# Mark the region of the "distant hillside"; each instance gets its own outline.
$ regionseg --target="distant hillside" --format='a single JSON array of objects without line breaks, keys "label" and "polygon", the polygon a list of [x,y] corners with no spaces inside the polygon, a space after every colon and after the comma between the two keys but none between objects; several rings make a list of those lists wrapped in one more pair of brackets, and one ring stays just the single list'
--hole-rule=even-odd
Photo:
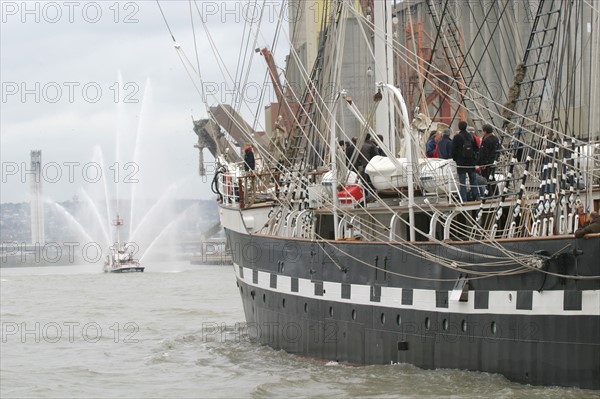
[{"label": "distant hillside", "polygon": [[[219,220],[217,204],[212,200],[178,199],[159,204],[154,201],[136,201],[134,218],[138,223],[144,220],[158,229],[166,227],[173,219],[177,224],[177,233],[184,236],[195,236],[201,233]],[[80,240],[80,233],[73,222],[61,210],[62,206],[86,231],[102,230],[108,223],[108,219],[113,220],[115,215],[106,216],[106,204],[95,203],[96,208],[103,213],[98,217],[93,217],[90,212],[91,204],[78,200],[60,202],[57,206],[49,203],[45,204],[44,219],[46,242],[60,242]],[[31,240],[30,221],[30,206],[28,202],[6,203],[0,204],[0,242],[23,242],[27,243]],[[119,204],[119,212],[125,220],[125,226],[129,225],[130,206],[129,201],[122,200]],[[116,201],[110,204],[112,209],[116,209]],[[98,218],[103,222],[105,226],[99,226]],[[144,219],[147,212],[152,213]],[[146,231],[149,226],[142,226]],[[199,206],[193,208],[194,203]]]}]

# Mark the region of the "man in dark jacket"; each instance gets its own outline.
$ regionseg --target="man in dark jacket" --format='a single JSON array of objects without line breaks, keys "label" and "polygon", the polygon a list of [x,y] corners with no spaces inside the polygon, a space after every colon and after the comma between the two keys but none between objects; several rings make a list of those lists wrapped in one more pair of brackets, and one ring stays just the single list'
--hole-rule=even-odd
[{"label": "man in dark jacket", "polygon": [[245,152],[244,157],[244,170],[247,171],[251,171],[255,170],[255,160],[251,145],[247,145],[244,151]]},{"label": "man in dark jacket", "polygon": [[364,142],[361,147],[359,156],[363,170],[369,162],[374,156],[378,155],[377,147],[373,142],[370,134],[367,134]]},{"label": "man in dark jacket", "polygon": [[480,196],[476,181],[475,165],[476,161],[476,154],[479,149],[475,140],[471,134],[467,132],[467,123],[461,120],[458,125],[459,129],[459,133],[454,138],[452,142],[452,158],[457,162],[457,170],[459,178],[460,188],[460,195],[463,202],[467,201],[466,178],[468,174],[471,188],[471,200],[479,200]]},{"label": "man in dark jacket", "polygon": [[481,171],[481,175],[488,180],[490,175],[493,163],[497,160],[497,152],[500,146],[498,138],[493,134],[493,128],[490,124],[485,124],[482,128],[484,136],[481,144],[481,148],[479,152],[479,159],[477,164],[480,166]]},{"label": "man in dark jacket", "polygon": [[354,153],[356,150],[356,145],[357,139],[356,137],[352,137],[351,142],[347,142],[346,145],[346,150],[345,150],[347,161],[347,165],[350,166],[350,162]]},{"label": "man in dark jacket", "polygon": [[452,140],[450,139],[451,131],[448,127],[443,132],[442,139],[437,143],[438,149],[438,155],[440,159],[452,159]]},{"label": "man in dark jacket", "polygon": [[373,142],[370,134],[367,134],[364,142],[361,147],[356,161],[355,166],[364,182],[370,187],[372,187],[371,182],[370,176],[364,171],[369,162],[373,157],[378,155],[377,147]]},{"label": "man in dark jacket", "polygon": [[596,233],[600,233],[600,215],[596,212],[591,212],[590,217],[590,221],[584,225],[584,227],[577,229],[574,234],[576,238],[580,238],[587,234]]}]

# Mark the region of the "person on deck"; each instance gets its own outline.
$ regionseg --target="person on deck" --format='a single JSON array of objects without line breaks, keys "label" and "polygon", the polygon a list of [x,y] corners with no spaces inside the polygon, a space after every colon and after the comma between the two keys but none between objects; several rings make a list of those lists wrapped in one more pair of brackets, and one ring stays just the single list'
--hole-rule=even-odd
[{"label": "person on deck", "polygon": [[365,141],[361,147],[360,152],[362,153],[358,156],[362,159],[363,170],[369,162],[374,156],[378,155],[378,151],[376,146],[373,142],[370,134],[367,133]]},{"label": "person on deck", "polygon": [[478,164],[481,170],[481,175],[489,180],[490,175],[493,163],[497,160],[497,152],[500,146],[498,138],[493,133],[493,128],[490,124],[485,124],[482,129],[484,134],[479,154]]},{"label": "person on deck", "polygon": [[461,120],[458,125],[459,129],[459,133],[454,138],[452,142],[452,158],[456,161],[460,187],[460,195],[463,202],[468,201],[467,194],[466,178],[468,174],[471,188],[471,200],[476,201],[480,199],[480,194],[478,189],[475,171],[476,155],[479,149],[475,140],[471,134],[467,132],[467,123]]},{"label": "person on deck", "polygon": [[437,147],[436,139],[437,133],[436,131],[432,131],[426,144],[426,157],[429,158],[434,158],[435,156],[436,151]]},{"label": "person on deck", "polygon": [[346,153],[347,163],[349,167],[352,157],[356,150],[357,137],[352,137],[350,143],[347,143],[346,148]]},{"label": "person on deck", "polygon": [[438,155],[440,159],[452,159],[452,140],[450,139],[451,131],[448,127],[442,133],[441,140],[437,143],[438,151]]},{"label": "person on deck", "polygon": [[472,136],[476,142],[479,149],[481,146],[481,138],[478,134],[478,130],[477,132],[474,128],[470,127],[469,129],[468,127],[468,131]]},{"label": "person on deck", "polygon": [[478,192],[479,190],[479,197],[482,198],[485,196],[485,193],[488,181],[483,175],[482,177],[481,171],[478,166],[475,169],[475,184],[477,187]]},{"label": "person on deck", "polygon": [[[385,153],[382,148],[378,145],[376,145],[377,153],[377,155],[381,156],[385,156]],[[383,143],[384,138],[383,135],[377,135],[378,138],[381,143]]]},{"label": "person on deck", "polygon": [[253,151],[251,145],[246,145],[245,149],[244,150],[244,169],[246,172],[249,171],[254,171],[255,169],[255,160]]},{"label": "person on deck", "polygon": [[576,230],[574,234],[576,238],[581,238],[587,234],[600,233],[600,215],[596,212],[590,212],[590,221],[586,223],[583,227]]}]

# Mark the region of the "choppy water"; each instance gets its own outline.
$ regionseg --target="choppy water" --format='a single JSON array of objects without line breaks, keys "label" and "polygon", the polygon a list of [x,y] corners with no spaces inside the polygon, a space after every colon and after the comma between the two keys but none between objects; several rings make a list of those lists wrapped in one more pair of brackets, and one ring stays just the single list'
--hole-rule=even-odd
[{"label": "choppy water", "polygon": [[356,367],[298,357],[251,342],[243,333],[244,318],[231,267],[194,266],[178,263],[148,264],[145,273],[116,275],[100,273],[100,266],[37,267],[0,270],[2,339],[0,357],[0,398],[17,397],[182,398],[205,397],[471,397],[530,398],[600,397],[600,392],[550,387],[541,388],[512,383],[497,375],[451,370],[426,371],[407,365],[372,366]]}]

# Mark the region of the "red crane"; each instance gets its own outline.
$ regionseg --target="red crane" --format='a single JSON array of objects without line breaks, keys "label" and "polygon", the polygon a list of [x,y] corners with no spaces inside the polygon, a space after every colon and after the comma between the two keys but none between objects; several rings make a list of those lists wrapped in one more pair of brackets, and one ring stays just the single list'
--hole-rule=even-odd
[{"label": "red crane", "polygon": [[279,114],[282,118],[282,122],[280,124],[285,128],[288,135],[290,134],[291,128],[294,124],[295,120],[294,116],[298,107],[297,106],[297,101],[293,101],[291,105],[289,99],[291,93],[291,89],[289,86],[285,88],[281,83],[277,71],[277,67],[272,53],[266,47],[264,48],[254,50],[264,56],[273,85],[279,106]]}]

